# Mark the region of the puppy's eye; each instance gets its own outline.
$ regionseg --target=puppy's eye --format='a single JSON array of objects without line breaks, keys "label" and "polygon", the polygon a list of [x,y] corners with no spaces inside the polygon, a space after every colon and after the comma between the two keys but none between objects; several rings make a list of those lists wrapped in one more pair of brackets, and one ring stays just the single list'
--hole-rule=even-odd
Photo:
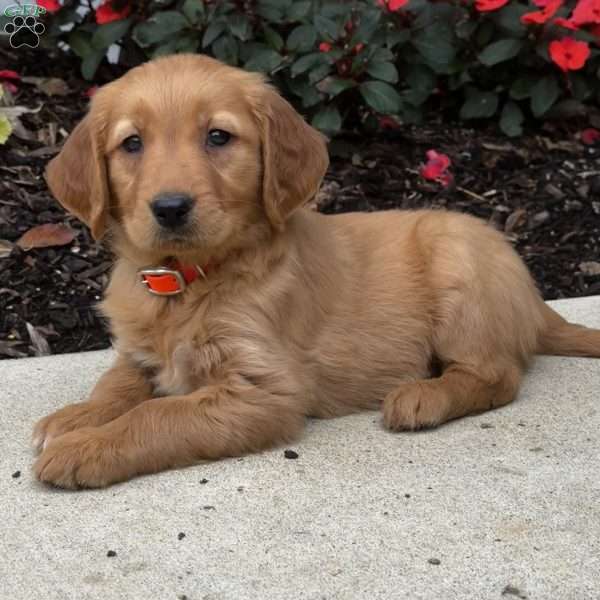
[{"label": "puppy's eye", "polygon": [[207,144],[210,146],[223,146],[229,142],[231,138],[231,134],[223,130],[219,129],[211,129],[208,134]]},{"label": "puppy's eye", "polygon": [[133,135],[128,137],[122,142],[121,146],[125,152],[134,154],[139,152],[142,150],[143,146],[141,138],[137,135]]}]

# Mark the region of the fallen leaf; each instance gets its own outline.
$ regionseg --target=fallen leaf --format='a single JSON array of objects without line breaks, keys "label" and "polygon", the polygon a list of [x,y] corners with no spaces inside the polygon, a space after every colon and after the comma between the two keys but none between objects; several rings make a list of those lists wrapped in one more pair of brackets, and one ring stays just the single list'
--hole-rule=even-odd
[{"label": "fallen leaf", "polygon": [[18,105],[16,106],[3,106],[1,109],[2,114],[6,116],[12,127],[14,135],[22,139],[31,140],[35,139],[34,134],[25,127],[20,120],[20,116],[27,113],[36,113],[40,111],[42,107],[41,103],[37,109],[30,109],[26,107]]},{"label": "fallen leaf", "polygon": [[588,275],[593,276],[600,275],[600,263],[593,261],[586,261],[588,262],[583,262],[579,264],[579,269],[584,275]]},{"label": "fallen leaf", "polygon": [[49,343],[39,330],[34,327],[30,322],[26,322],[26,327],[33,346],[34,352],[36,356],[45,356],[51,354]]},{"label": "fallen leaf", "polygon": [[9,137],[12,132],[13,128],[11,124],[6,115],[5,115],[0,112],[0,145],[5,143]]},{"label": "fallen leaf", "polygon": [[75,238],[76,232],[68,226],[64,224],[45,224],[34,227],[23,234],[17,241],[17,245],[26,250],[37,248],[53,246],[61,246],[69,244]]},{"label": "fallen leaf", "polygon": [[507,217],[505,224],[504,231],[508,234],[512,233],[515,229],[519,228],[524,225],[527,220],[527,211],[523,209],[517,209]]},{"label": "fallen leaf", "polygon": [[7,240],[0,239],[0,259],[6,257],[10,255],[14,247],[14,244],[13,244]]},{"label": "fallen leaf", "polygon": [[65,81],[62,79],[54,77],[47,78],[37,77],[23,77],[22,80],[25,83],[33,84],[42,92],[49,96],[64,96],[69,94],[70,90]]}]

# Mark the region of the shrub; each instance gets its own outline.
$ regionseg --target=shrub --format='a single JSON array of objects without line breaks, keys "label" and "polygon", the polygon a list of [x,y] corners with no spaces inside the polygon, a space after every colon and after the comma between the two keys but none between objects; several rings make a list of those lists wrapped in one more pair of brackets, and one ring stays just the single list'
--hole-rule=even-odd
[{"label": "shrub", "polygon": [[83,77],[91,80],[110,46],[117,43],[121,46],[120,62],[130,66],[152,57],[178,52],[203,52],[236,66],[266,72],[314,125],[331,136],[344,126],[393,127],[398,122],[419,123],[430,110],[443,111],[464,120],[499,119],[500,128],[509,136],[520,135],[525,118],[563,118],[586,115],[586,104],[597,103],[600,98],[600,0],[534,0],[534,4],[513,0],[356,0],[343,2],[322,0],[158,0],[148,1],[106,0],[95,11],[82,16],[80,8],[88,2],[37,0],[51,12],[48,41],[64,40],[80,58]]}]

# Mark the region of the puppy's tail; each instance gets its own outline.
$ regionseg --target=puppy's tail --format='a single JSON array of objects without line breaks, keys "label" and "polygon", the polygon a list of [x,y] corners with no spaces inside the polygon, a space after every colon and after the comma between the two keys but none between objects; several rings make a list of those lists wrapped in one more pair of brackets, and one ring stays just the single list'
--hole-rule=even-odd
[{"label": "puppy's tail", "polygon": [[581,325],[570,323],[544,303],[543,313],[546,324],[545,330],[541,334],[538,341],[537,354],[569,356],[600,357],[600,330],[589,328]]}]

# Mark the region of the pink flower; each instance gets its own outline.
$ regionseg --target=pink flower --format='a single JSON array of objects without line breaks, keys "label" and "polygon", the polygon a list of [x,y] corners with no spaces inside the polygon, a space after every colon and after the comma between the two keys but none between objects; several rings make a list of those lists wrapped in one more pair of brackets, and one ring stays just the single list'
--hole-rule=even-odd
[{"label": "pink flower", "polygon": [[600,142],[600,131],[594,128],[587,128],[581,132],[580,137],[581,141],[587,145],[593,145]]},{"label": "pink flower", "polygon": [[409,0],[377,0],[377,5],[382,8],[389,10],[391,12],[397,12],[407,4],[408,4]]},{"label": "pink flower", "polygon": [[600,24],[600,0],[579,0],[573,12],[571,19],[576,25],[593,24]]},{"label": "pink flower", "polygon": [[45,9],[47,12],[52,13],[57,11],[63,8],[58,0],[37,0],[37,5]]},{"label": "pink flower", "polygon": [[497,10],[507,4],[509,0],[476,0],[475,5],[476,10],[480,12],[489,12]]},{"label": "pink flower", "polygon": [[16,72],[12,70],[0,70],[0,84],[4,86],[10,93],[14,95],[18,92],[18,86],[13,82],[17,82],[21,80],[21,76]]},{"label": "pink flower", "polygon": [[554,25],[565,28],[571,30],[577,30],[579,29],[578,25],[573,22],[573,21],[560,17],[559,18],[555,18],[552,22]]},{"label": "pink flower", "polygon": [[564,0],[548,0],[540,12],[538,11],[527,13],[521,16],[521,22],[527,25],[538,24],[544,24],[555,14],[562,5]]},{"label": "pink flower", "polygon": [[451,159],[446,155],[433,150],[430,150],[426,152],[427,159],[428,159],[426,164],[421,166],[420,173],[423,178],[439,182],[442,186],[447,187],[453,180],[452,174],[448,172],[448,169],[451,165]]},{"label": "pink flower", "polygon": [[578,41],[570,37],[565,37],[560,40],[555,40],[549,43],[549,53],[552,60],[555,64],[565,72],[572,70],[578,70],[582,68],[589,57],[591,52],[587,42]]},{"label": "pink flower", "polygon": [[104,24],[124,19],[131,13],[131,8],[127,3],[121,8],[114,9],[115,0],[105,0],[96,10],[95,16],[97,24]]},{"label": "pink flower", "polygon": [[332,48],[332,46],[330,43],[326,42],[321,42],[319,45],[319,51],[325,53],[330,52]]}]

